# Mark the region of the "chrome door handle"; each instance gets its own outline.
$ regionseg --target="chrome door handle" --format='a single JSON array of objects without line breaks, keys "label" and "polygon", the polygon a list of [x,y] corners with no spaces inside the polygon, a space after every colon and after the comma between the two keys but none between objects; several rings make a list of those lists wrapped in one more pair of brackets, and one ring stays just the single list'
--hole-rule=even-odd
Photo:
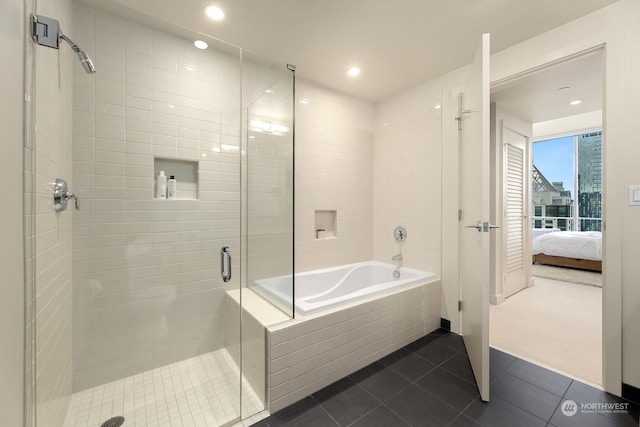
[{"label": "chrome door handle", "polygon": [[500,227],[500,226],[490,224],[489,222],[484,222],[478,221],[476,225],[469,225],[464,227],[467,228],[473,228],[477,229],[478,232],[487,232],[491,229],[501,228]]},{"label": "chrome door handle", "polygon": [[230,282],[232,275],[231,258],[231,254],[230,250],[228,246],[223,246],[220,251],[220,271],[223,282]]},{"label": "chrome door handle", "polygon": [[483,224],[482,222],[478,221],[476,225],[468,225],[464,227],[467,228],[476,228],[478,232],[482,232]]}]

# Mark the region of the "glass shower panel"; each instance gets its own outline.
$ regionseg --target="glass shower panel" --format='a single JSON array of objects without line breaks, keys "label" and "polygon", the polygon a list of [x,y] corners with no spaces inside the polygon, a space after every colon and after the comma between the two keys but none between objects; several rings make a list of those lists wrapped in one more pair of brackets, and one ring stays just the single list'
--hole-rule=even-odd
[{"label": "glass shower panel", "polygon": [[[242,341],[240,357],[243,377],[242,413],[243,419],[265,407],[255,408],[253,401],[266,402],[266,359],[265,326],[292,318],[293,262],[293,111],[294,74],[283,64],[275,64],[258,56],[242,51],[243,118],[242,177],[242,239],[243,243],[242,284]],[[279,278],[285,294],[284,303],[265,299],[258,293],[253,292],[255,281]]]},{"label": "glass shower panel", "polygon": [[245,107],[245,143],[243,163],[246,192],[246,223],[244,233],[246,241],[246,285],[251,289],[256,289],[256,281],[278,282],[280,291],[277,298],[272,294],[259,294],[290,317],[294,316],[293,301],[293,199],[294,177],[293,171],[294,149],[294,68],[284,64],[275,64],[243,51],[243,100]]}]

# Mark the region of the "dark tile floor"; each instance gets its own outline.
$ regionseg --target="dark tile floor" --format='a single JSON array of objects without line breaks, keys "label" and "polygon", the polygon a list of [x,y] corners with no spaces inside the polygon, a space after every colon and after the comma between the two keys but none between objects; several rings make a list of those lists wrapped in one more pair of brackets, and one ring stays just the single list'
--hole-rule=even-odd
[{"label": "dark tile floor", "polygon": [[[291,426],[315,427],[338,426],[370,427],[431,426],[466,427],[470,426],[513,427],[539,426],[566,427],[604,427],[621,426],[638,427],[638,407],[630,403],[626,413],[605,413],[596,406],[590,405],[591,412],[580,404],[601,404],[625,401],[584,384],[491,348],[491,395],[489,404],[481,401],[461,337],[443,330],[438,330],[374,363],[255,424],[256,427]],[[576,401],[576,413],[571,416],[564,415],[560,404],[568,400]]]}]

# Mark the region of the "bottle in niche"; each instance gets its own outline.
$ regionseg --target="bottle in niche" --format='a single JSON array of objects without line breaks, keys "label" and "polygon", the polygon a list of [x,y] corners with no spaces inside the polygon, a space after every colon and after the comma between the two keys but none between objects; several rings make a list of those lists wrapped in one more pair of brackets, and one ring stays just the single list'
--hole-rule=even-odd
[{"label": "bottle in niche", "polygon": [[175,176],[171,175],[167,183],[168,192],[167,190],[168,197],[166,198],[171,199],[176,199],[176,181]]},{"label": "bottle in niche", "polygon": [[156,198],[161,199],[166,199],[167,197],[167,178],[165,174],[164,176],[164,171],[160,171],[156,179]]}]

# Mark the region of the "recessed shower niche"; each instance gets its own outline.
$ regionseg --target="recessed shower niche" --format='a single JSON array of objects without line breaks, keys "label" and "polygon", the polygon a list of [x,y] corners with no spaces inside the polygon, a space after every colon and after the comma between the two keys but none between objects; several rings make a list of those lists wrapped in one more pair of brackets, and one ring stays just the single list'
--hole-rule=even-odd
[{"label": "recessed shower niche", "polygon": [[328,239],[337,237],[337,211],[333,210],[315,210],[315,239],[318,240]]},{"label": "recessed shower niche", "polygon": [[194,200],[198,199],[198,178],[199,164],[195,161],[191,161],[162,158],[154,158],[154,180],[153,197],[156,198],[156,181],[159,174],[162,170],[168,181],[172,175],[176,180],[176,199],[181,199]]}]

